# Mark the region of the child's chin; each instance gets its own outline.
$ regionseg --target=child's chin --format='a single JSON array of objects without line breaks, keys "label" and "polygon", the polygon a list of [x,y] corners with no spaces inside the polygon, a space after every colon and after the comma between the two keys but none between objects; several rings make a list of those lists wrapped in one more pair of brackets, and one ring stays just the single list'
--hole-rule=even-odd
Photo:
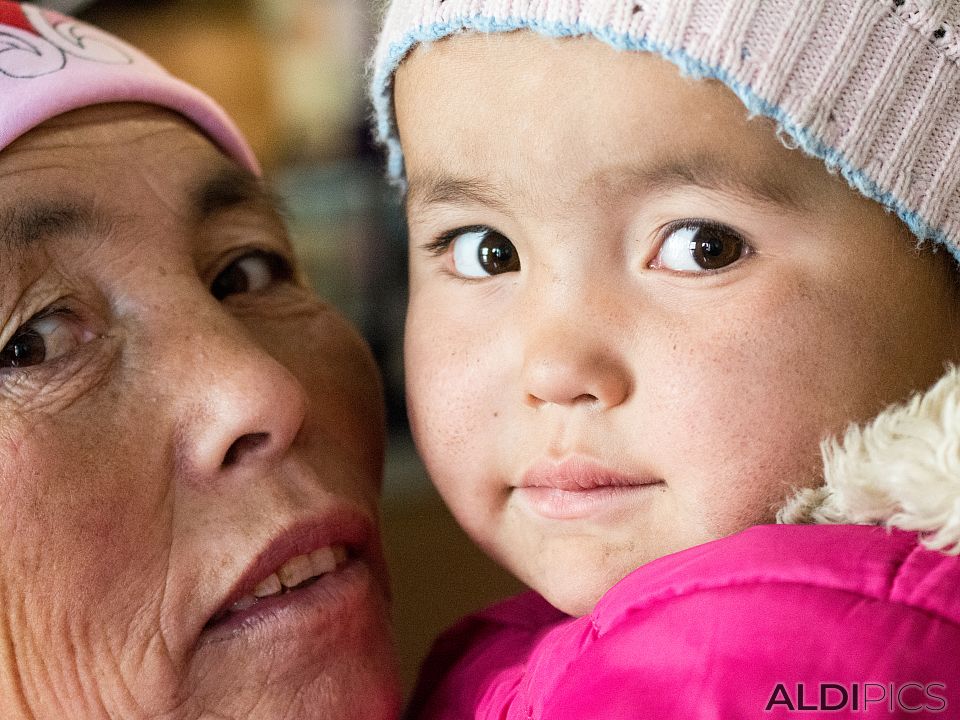
[{"label": "child's chin", "polygon": [[502,563],[528,586],[536,591],[555,607],[565,613],[577,617],[589,614],[600,599],[616,584],[636,569],[656,559],[689,545],[679,542],[670,542],[661,537],[655,543],[651,538],[633,533],[573,532],[562,534],[551,534],[538,538],[538,551],[535,556],[536,562],[530,562],[530,554],[517,553],[501,558]]},{"label": "child's chin", "polygon": [[578,573],[578,578],[570,577],[573,573],[538,583],[534,587],[549,603],[566,614],[577,617],[589,614],[607,591],[635,568],[630,567],[625,569],[609,569],[595,568],[590,573]]},{"label": "child's chin", "polygon": [[[538,573],[536,568],[528,566],[521,568],[528,573],[526,577],[514,567],[515,573],[529,586],[538,592],[552,605],[566,614],[577,617],[591,613],[603,596],[620,581],[642,566],[667,556],[722,536],[721,532],[679,533],[671,535],[660,533],[643,534],[638,532],[608,533],[554,535],[542,541],[538,567],[550,570]],[[736,532],[740,527],[732,527],[729,532]]]},{"label": "child's chin", "polygon": [[545,597],[553,606],[570,616],[577,617],[589,614],[604,593],[573,597],[559,597],[555,598]]}]

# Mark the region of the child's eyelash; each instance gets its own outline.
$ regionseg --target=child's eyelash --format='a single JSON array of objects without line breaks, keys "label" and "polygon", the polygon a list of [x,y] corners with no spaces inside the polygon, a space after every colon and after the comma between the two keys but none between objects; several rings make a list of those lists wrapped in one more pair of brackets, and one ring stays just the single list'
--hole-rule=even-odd
[{"label": "child's eyelash", "polygon": [[463,234],[475,232],[488,232],[490,228],[483,225],[474,225],[456,228],[442,233],[433,240],[422,245],[423,250],[435,256],[443,255],[449,248],[453,241]]},{"label": "child's eyelash", "polygon": [[665,237],[671,233],[684,229],[701,230],[709,230],[728,233],[744,239],[744,234],[727,224],[713,220],[702,218],[687,218],[666,224],[659,232],[660,237]]}]

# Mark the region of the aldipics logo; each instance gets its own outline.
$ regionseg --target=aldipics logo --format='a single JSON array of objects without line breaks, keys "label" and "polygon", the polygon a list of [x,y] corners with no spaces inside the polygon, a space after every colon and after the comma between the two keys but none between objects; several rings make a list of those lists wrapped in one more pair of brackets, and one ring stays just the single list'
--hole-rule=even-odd
[{"label": "aldipics logo", "polygon": [[947,709],[948,703],[944,693],[947,685],[938,682],[928,683],[911,682],[891,683],[864,682],[860,683],[828,683],[808,684],[800,683],[791,686],[785,683],[777,683],[765,707],[767,713],[779,708],[792,712],[852,711],[856,712],[879,711],[915,713],[919,712],[940,713]]}]

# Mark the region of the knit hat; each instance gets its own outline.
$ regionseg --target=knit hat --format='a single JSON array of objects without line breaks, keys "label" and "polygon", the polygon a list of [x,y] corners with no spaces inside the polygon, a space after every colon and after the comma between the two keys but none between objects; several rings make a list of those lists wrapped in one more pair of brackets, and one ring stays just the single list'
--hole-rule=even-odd
[{"label": "knit hat", "polygon": [[860,193],[894,211],[919,239],[943,243],[960,260],[960,0],[392,0],[373,60],[372,90],[378,140],[386,146],[390,177],[402,182],[405,169],[393,109],[393,77],[397,67],[415,46],[466,31],[490,33],[527,29],[552,37],[593,36],[620,50],[654,52],[673,62],[688,76],[721,80],[739,97],[750,113],[769,117],[779,125],[780,135],[841,174]]},{"label": "knit hat", "polygon": [[142,102],[156,105],[178,112],[193,122],[229,156],[256,174],[260,168],[251,150],[233,123],[217,104],[198,90],[172,76],[147,56],[117,38],[74,19],[30,5],[0,0],[0,152],[18,138],[47,120],[67,112],[92,105],[119,102]]}]

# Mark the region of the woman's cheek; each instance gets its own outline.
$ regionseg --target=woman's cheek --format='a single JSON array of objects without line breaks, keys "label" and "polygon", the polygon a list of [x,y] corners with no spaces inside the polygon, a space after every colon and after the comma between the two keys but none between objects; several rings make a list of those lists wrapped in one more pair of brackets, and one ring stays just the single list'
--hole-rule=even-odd
[{"label": "woman's cheek", "polygon": [[[155,569],[136,549],[155,544],[130,532],[130,528],[156,527],[138,505],[133,478],[113,463],[103,461],[110,454],[91,447],[90,421],[83,426],[62,416],[36,417],[33,423],[20,423],[10,412],[0,452],[0,535],[14,540],[6,545],[0,576],[0,646],[13,648],[13,653],[0,653],[0,688],[19,676],[25,704],[34,708],[56,708],[58,702],[74,708],[85,707],[72,682],[86,673],[85,682],[94,682],[104,689],[123,687],[125,681],[120,672],[121,655],[146,659],[150,638],[156,638],[160,598],[143,592],[145,587],[162,586],[148,581]],[[137,637],[144,638],[143,647],[133,648]],[[98,717],[97,708],[90,707],[90,717]],[[14,696],[0,692],[7,702]],[[97,672],[89,677],[91,665]]]},{"label": "woman's cheek", "polygon": [[[309,458],[316,459],[328,453],[323,449],[333,443],[341,451],[340,456],[366,478],[380,479],[384,447],[384,401],[379,371],[367,345],[340,313],[312,294],[296,306],[297,311],[274,317],[256,317],[244,318],[248,331],[262,350],[286,368],[304,390],[307,402],[301,441],[307,448]],[[378,482],[369,486],[353,488],[363,492],[369,502],[373,502],[380,489]]]}]

